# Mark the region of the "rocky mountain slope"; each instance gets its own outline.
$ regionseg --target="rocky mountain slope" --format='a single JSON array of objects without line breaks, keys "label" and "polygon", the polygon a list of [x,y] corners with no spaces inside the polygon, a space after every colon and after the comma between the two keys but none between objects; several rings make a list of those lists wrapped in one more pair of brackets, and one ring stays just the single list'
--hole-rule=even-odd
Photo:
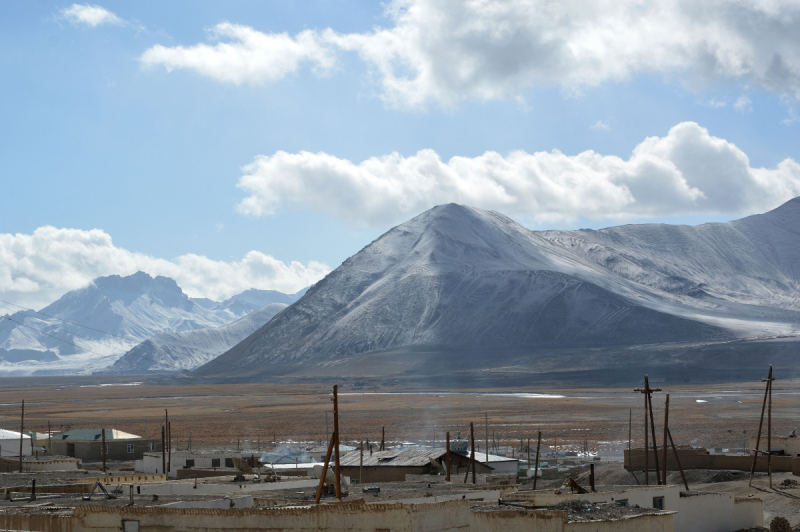
[{"label": "rocky mountain slope", "polygon": [[529,231],[500,214],[452,204],[436,207],[393,229],[356,254],[308,291],[307,295],[222,356],[195,371],[197,375],[244,375],[242,368],[279,373],[334,366],[357,354],[402,349],[425,349],[458,364],[460,352],[526,351],[534,358],[539,348],[624,346],[678,342],[706,342],[797,334],[800,324],[797,294],[800,271],[800,201],[795,199],[773,211],[728,223],[697,226],[631,225],[596,231]]},{"label": "rocky mountain slope", "polygon": [[166,332],[157,334],[140,343],[117,360],[114,364],[98,373],[104,374],[139,374],[151,372],[171,372],[191,370],[208,362],[229,349],[271,320],[274,316],[288,306],[283,303],[271,303],[260,308],[229,324],[217,327],[211,327],[181,332]]},{"label": "rocky mountain slope", "polygon": [[[123,354],[147,338],[162,332],[181,332],[225,325],[260,307],[259,302],[296,296],[257,290],[248,291],[222,303],[203,304],[188,297],[172,279],[159,276],[153,278],[142,271],[126,277],[115,275],[97,278],[86,287],[69,292],[39,312],[25,310],[7,313],[0,321],[0,375],[84,373],[98,370],[112,363]],[[7,304],[3,310],[11,309]]]}]

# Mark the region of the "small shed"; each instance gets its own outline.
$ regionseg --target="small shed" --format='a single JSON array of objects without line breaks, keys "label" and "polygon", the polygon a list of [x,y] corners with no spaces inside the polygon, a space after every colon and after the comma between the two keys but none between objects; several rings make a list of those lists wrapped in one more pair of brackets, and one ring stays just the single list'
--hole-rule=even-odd
[{"label": "small shed", "polygon": [[[378,482],[404,481],[407,474],[433,475],[438,474],[445,475],[446,451],[442,449],[429,450],[411,449],[405,450],[373,451],[371,454],[367,449],[363,453],[363,468],[360,464],[362,459],[361,450],[351,451],[340,458],[341,473],[357,481],[360,477],[363,483]],[[463,474],[467,471],[469,459],[462,454],[450,452],[451,475]],[[483,474],[492,472],[491,467],[487,467],[480,463],[476,463],[476,473]]]},{"label": "small shed", "polygon": [[[20,454],[20,433],[13,431],[0,429],[0,456],[5,457],[18,457]],[[30,456],[32,453],[31,438],[27,435],[23,435],[22,442],[22,456]]]}]

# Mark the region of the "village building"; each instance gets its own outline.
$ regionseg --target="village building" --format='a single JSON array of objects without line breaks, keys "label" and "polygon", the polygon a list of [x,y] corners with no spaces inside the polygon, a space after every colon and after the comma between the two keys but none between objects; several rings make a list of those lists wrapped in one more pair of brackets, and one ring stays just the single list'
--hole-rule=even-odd
[{"label": "village building", "polygon": [[[15,431],[0,429],[0,457],[8,458],[11,457],[20,457],[20,443],[21,445],[20,433]],[[23,435],[22,440],[22,456],[30,456],[32,453],[31,437],[27,435]]]},{"label": "village building", "polygon": [[[365,483],[402,481],[406,480],[406,475],[445,475],[446,469],[446,450],[440,449],[431,450],[415,449],[402,450],[376,451],[351,451],[340,458],[340,469],[342,474],[349,477],[354,481]],[[467,472],[469,464],[469,457],[451,451],[450,456],[451,476],[463,475]],[[476,474],[485,474],[493,472],[491,468],[476,462]]]},{"label": "village building", "polygon": [[105,431],[105,459],[110,460],[140,460],[145,452],[161,450],[161,440],[149,439],[144,439],[140,436],[131,434],[115,429],[77,429],[59,434],[49,439],[49,454],[66,456],[80,459],[84,461],[98,461],[103,459],[103,451],[102,447],[103,431]]}]

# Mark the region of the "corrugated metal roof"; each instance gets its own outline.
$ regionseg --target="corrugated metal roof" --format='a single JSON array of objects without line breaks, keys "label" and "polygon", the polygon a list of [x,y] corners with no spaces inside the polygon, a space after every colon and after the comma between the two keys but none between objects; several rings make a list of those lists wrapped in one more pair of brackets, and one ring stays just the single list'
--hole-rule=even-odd
[{"label": "corrugated metal roof", "polygon": [[[373,451],[372,455],[365,449],[363,456],[363,466],[415,467],[430,465],[430,459],[438,460],[446,454],[446,450],[440,449],[436,450],[405,450]],[[345,466],[358,466],[360,463],[360,451],[356,450],[351,452],[340,458],[340,465]]]},{"label": "corrugated metal roof", "polygon": [[[102,440],[102,429],[98,428],[99,429],[77,429],[66,432],[53,437],[53,439],[57,439],[79,441],[87,441]],[[131,434],[115,429],[105,429],[105,436],[106,440],[133,439],[141,439],[141,437],[136,435]]]},{"label": "corrugated metal roof", "polygon": [[[503,456],[500,456],[489,454],[488,459],[488,463],[497,462],[506,462],[513,461],[518,462],[520,459]],[[476,451],[476,461],[480,463],[486,463],[486,452]],[[470,457],[470,451],[457,453]]]}]

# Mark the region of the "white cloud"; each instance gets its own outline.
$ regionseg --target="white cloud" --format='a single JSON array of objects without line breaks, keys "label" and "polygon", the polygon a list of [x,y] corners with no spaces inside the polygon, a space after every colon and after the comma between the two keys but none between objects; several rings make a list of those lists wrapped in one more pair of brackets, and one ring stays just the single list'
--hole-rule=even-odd
[{"label": "white cloud", "polygon": [[61,10],[61,14],[65,19],[74,24],[83,24],[91,27],[95,27],[109,24],[112,25],[122,25],[126,22],[113,13],[100,6],[85,4],[73,4],[69,7]]},{"label": "white cloud", "polygon": [[610,126],[606,123],[600,120],[598,120],[594,125],[590,126],[590,129],[597,130],[610,131]]},{"label": "white cloud", "polygon": [[746,96],[740,96],[734,104],[733,106],[736,111],[743,112],[748,111],[752,111],[752,102],[750,98]]},{"label": "white cloud", "polygon": [[659,217],[693,213],[716,214],[746,214],[770,209],[800,194],[800,164],[788,158],[771,169],[751,167],[748,157],[732,143],[714,136],[694,122],[686,122],[673,127],[665,137],[649,137],[639,144],[627,160],[588,151],[572,156],[557,151],[529,153],[518,150],[505,155],[489,151],[477,157],[454,157],[445,162],[433,150],[423,150],[407,158],[395,153],[355,163],[324,153],[303,152],[292,154],[280,151],[271,156],[260,156],[245,168],[238,186],[248,194],[237,207],[242,213],[258,216],[273,214],[277,209],[301,206],[325,213],[350,225],[384,227],[404,220],[439,203],[457,202],[545,222],[569,222],[581,217],[597,220],[622,220],[638,217]]},{"label": "white cloud", "polygon": [[223,82],[254,83],[275,80],[295,70],[303,59],[326,71],[334,63],[337,50],[355,51],[374,71],[386,102],[403,107],[422,107],[431,102],[449,106],[465,100],[514,99],[533,86],[560,86],[570,92],[643,73],[673,74],[693,84],[724,79],[738,79],[800,99],[800,2],[796,0],[711,0],[704,2],[677,0],[646,2],[639,0],[567,0],[556,2],[545,0],[393,0],[386,8],[386,25],[365,33],[341,34],[331,29],[302,32],[296,36],[269,34],[225,22],[214,29],[218,37],[229,37],[233,41],[212,46],[201,44],[186,48],[156,46],[143,53],[142,62],[174,68],[191,68]]},{"label": "white cloud", "polygon": [[85,285],[96,277],[114,274],[127,275],[141,270],[153,275],[163,275],[175,279],[184,292],[193,297],[206,297],[216,300],[221,300],[250,288],[272,289],[292,293],[319,280],[330,271],[327,265],[314,261],[304,264],[293,261],[288,264],[257,251],[250,251],[241,260],[228,262],[214,260],[194,254],[183,255],[171,261],[133,252],[114,246],[110,235],[101,230],[60,229],[46,226],[37,229],[31,234],[0,234],[0,299],[38,309],[50,303],[68,291]]},{"label": "white cloud", "polygon": [[246,26],[225,22],[215,26],[210,32],[214,40],[230,39],[213,45],[199,44],[189,47],[168,47],[157,45],[149,49],[140,57],[140,61],[147,66],[163,65],[169,71],[180,68],[192,69],[205,76],[234,84],[251,83],[255,84],[275,81],[296,70],[305,62],[313,64],[318,72],[326,71],[332,67],[335,59],[332,51],[320,44],[318,35],[309,29],[291,37],[287,34],[265,34]]}]

